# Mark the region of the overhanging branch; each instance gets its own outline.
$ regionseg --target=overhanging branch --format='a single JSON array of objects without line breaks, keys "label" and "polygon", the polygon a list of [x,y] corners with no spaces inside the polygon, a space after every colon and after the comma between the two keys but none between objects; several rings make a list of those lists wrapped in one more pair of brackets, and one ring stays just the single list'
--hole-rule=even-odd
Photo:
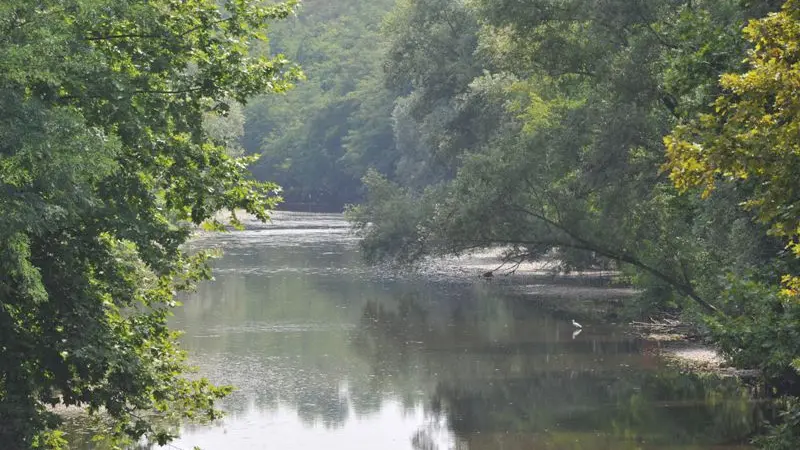
[{"label": "overhanging branch", "polygon": [[633,255],[624,251],[618,251],[606,247],[582,237],[577,233],[561,223],[552,220],[541,214],[517,206],[507,205],[510,209],[533,217],[562,232],[569,239],[554,239],[539,241],[511,240],[492,240],[496,243],[523,245],[551,245],[555,247],[564,247],[595,252],[600,255],[614,260],[626,263],[643,270],[672,286],[676,291],[692,300],[710,313],[720,313],[717,308],[699,296],[687,279],[685,283],[642,261]]}]

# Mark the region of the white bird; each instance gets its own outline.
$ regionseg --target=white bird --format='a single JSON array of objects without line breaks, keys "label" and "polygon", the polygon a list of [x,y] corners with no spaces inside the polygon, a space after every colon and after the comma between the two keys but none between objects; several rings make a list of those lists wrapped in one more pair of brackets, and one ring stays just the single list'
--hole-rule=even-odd
[{"label": "white bird", "polygon": [[572,325],[577,328],[582,328],[582,325],[577,322],[573,319],[572,321]]}]

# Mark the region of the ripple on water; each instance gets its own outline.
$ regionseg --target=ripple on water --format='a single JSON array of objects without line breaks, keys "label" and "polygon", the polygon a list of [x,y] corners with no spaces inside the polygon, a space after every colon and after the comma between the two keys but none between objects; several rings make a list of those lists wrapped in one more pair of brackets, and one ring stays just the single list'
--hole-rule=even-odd
[{"label": "ripple on water", "polygon": [[262,247],[302,246],[307,247],[324,242],[327,243],[332,241],[357,245],[358,237],[354,235],[347,229],[335,228],[337,229],[265,229],[208,233],[202,233],[197,235],[190,244],[190,248],[202,248],[222,246],[228,249],[233,249],[255,245]]},{"label": "ripple on water", "polygon": [[[245,322],[234,325],[219,325],[208,328],[210,335],[218,335],[222,334],[227,335],[247,333],[295,333],[318,332],[345,331],[351,330],[355,328],[356,324],[330,323],[319,322],[287,323]],[[201,335],[200,337],[206,337],[206,335]]]}]

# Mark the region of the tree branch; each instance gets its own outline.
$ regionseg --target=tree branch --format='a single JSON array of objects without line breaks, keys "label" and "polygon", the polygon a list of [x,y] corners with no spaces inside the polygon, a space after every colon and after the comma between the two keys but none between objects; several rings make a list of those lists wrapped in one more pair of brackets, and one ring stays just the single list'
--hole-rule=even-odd
[{"label": "tree branch", "polygon": [[[199,91],[203,89],[203,87],[198,86],[190,88],[175,90],[137,90],[130,93],[131,95],[144,94],[173,95],[186,93],[190,93]],[[60,100],[74,100],[82,98],[103,98],[108,97],[103,95],[88,95],[84,96],[74,95],[66,95],[57,97]]]},{"label": "tree branch", "polygon": [[494,241],[501,243],[524,245],[552,245],[556,247],[565,247],[592,251],[602,256],[635,266],[651,274],[670,285],[683,295],[687,296],[707,311],[713,313],[720,313],[717,308],[700,297],[688,281],[684,283],[679,280],[644,262],[632,255],[624,251],[619,252],[600,245],[582,237],[572,230],[560,223],[554,221],[541,214],[536,213],[523,208],[507,204],[511,209],[531,216],[563,232],[571,240],[566,242],[558,240],[528,242],[524,241]]},{"label": "tree branch", "polygon": [[122,39],[168,39],[174,37],[184,37],[201,29],[213,26],[232,20],[235,17],[233,16],[227,18],[221,19],[205,24],[196,26],[175,35],[163,34],[141,34],[135,33],[111,35],[91,36],[86,38],[86,40],[91,41],[113,40]]}]

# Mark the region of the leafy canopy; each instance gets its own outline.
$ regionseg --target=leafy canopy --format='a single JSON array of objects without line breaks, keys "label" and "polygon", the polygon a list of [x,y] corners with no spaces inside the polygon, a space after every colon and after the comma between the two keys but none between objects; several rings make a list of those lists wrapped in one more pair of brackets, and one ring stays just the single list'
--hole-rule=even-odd
[{"label": "leafy canopy", "polygon": [[[788,0],[780,11],[759,20],[752,20],[743,31],[753,47],[746,58],[750,69],[742,74],[726,73],[719,80],[724,92],[714,101],[714,111],[700,116],[689,124],[679,126],[665,138],[668,162],[664,165],[676,187],[685,190],[698,186],[703,187],[703,196],[708,197],[720,182],[735,182],[748,191],[744,206],[757,212],[758,218],[769,225],[772,233],[785,239],[795,256],[800,257],[800,186],[796,178],[800,169],[799,122],[800,100],[796,93],[800,80],[800,1]],[[787,294],[797,295],[800,290],[800,278],[786,276]]]},{"label": "leafy canopy", "polygon": [[118,441],[146,436],[161,444],[172,438],[172,427],[180,418],[215,419],[214,400],[228,392],[201,379],[187,379],[184,353],[175,344],[176,335],[165,327],[177,290],[189,288],[194,280],[209,277],[204,255],[187,255],[181,248],[196,226],[210,220],[212,227],[220,228],[213,215],[221,209],[243,209],[266,221],[267,211],[279,201],[274,184],[251,181],[246,168],[249,160],[229,157],[225,133],[208,134],[205,127],[212,115],[226,116],[231,101],[242,103],[255,94],[286,91],[299,74],[282,56],[264,57],[251,52],[251,43],[265,39],[266,22],[289,16],[296,3],[270,4],[247,0],[47,0],[0,2],[0,297],[0,440],[6,448],[59,447],[64,444],[57,417],[46,405],[85,406],[110,420],[109,435]]}]

